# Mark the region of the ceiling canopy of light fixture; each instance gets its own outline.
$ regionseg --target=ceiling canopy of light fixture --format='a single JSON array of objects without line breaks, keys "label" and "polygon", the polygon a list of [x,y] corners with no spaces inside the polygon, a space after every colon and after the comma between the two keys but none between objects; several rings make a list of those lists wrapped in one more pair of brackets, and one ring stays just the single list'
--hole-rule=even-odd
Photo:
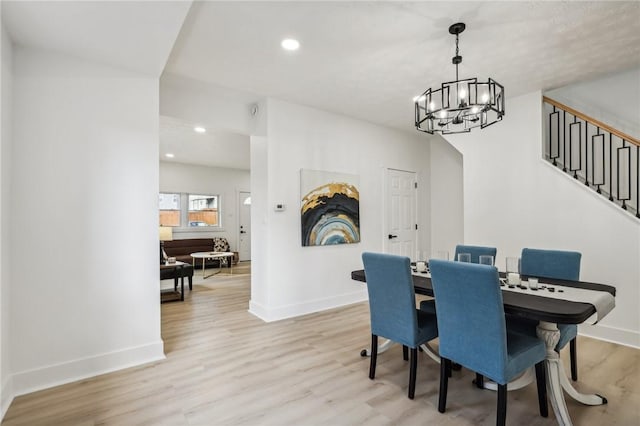
[{"label": "ceiling canopy of light fixture", "polygon": [[440,88],[434,90],[430,88],[414,99],[415,105],[415,125],[418,130],[432,134],[438,132],[445,134],[468,132],[473,128],[478,127],[483,128],[502,120],[505,113],[504,102],[504,87],[491,78],[486,82],[478,82],[477,78],[459,79],[458,74],[458,65],[463,61],[458,49],[459,36],[466,28],[465,23],[457,23],[449,26],[449,33],[456,36],[456,55],[451,59],[456,68],[456,80],[442,83]]}]

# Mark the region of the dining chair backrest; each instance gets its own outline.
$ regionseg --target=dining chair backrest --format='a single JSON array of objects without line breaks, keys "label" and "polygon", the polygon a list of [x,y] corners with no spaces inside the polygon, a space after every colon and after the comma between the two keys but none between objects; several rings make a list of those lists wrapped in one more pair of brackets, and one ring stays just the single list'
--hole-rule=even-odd
[{"label": "dining chair backrest", "polygon": [[581,253],[572,251],[551,250],[541,249],[523,248],[521,255],[521,265],[520,270],[522,275],[537,277],[578,281],[580,274]]},{"label": "dining chair backrest", "polygon": [[418,329],[414,286],[410,266],[410,259],[407,257],[388,254],[366,252],[362,254],[369,299],[371,326],[371,334],[384,337],[410,347],[414,347]]},{"label": "dining chair backrest", "polygon": [[495,262],[497,250],[495,247],[475,246],[469,245],[456,245],[455,252],[453,260],[455,261],[458,260],[458,253],[469,253],[471,256],[471,263],[480,263],[478,258],[482,255],[488,255],[493,256]]},{"label": "dining chair backrest", "polygon": [[442,357],[453,360],[472,370],[484,375],[503,384],[506,376],[507,355],[505,315],[498,271],[494,266],[439,260],[435,259],[430,262],[432,284],[435,297],[439,337],[439,352]]}]

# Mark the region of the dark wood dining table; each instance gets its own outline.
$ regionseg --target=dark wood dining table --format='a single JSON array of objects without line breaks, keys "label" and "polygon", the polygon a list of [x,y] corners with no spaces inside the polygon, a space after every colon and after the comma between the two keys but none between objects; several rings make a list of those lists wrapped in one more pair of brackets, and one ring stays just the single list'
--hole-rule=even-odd
[{"label": "dark wood dining table", "polygon": [[[595,394],[583,394],[578,392],[567,377],[563,365],[555,348],[560,336],[557,324],[580,324],[584,322],[597,312],[595,306],[589,303],[572,301],[556,298],[544,297],[544,292],[532,290],[529,292],[502,291],[504,309],[506,314],[538,321],[537,335],[545,342],[547,350],[546,364],[547,370],[547,385],[549,397],[559,425],[572,425],[564,397],[564,392],[576,400],[587,405],[601,405],[607,403],[606,397]],[[556,287],[573,287],[583,289],[607,292],[615,297],[616,293],[615,287],[608,285],[590,282],[561,280],[544,278],[544,283]],[[434,297],[431,280],[428,274],[413,274],[414,289],[417,294]],[[366,282],[364,270],[356,270],[351,272],[351,278],[357,281]],[[520,386],[524,383],[518,383],[513,389]],[[522,275],[523,280],[529,278]]]}]

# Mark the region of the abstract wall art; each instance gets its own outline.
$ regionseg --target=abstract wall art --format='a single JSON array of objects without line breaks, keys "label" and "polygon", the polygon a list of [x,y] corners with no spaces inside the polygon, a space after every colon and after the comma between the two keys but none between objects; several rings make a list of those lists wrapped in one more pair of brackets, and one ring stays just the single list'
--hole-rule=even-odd
[{"label": "abstract wall art", "polygon": [[301,169],[301,228],[302,246],[316,246],[357,243],[360,241],[360,236],[358,176],[356,175]]}]

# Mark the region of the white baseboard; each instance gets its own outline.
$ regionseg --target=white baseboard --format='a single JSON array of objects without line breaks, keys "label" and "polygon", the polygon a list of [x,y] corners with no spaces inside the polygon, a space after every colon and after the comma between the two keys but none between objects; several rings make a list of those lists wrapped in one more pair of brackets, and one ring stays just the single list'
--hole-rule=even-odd
[{"label": "white baseboard", "polygon": [[13,390],[12,378],[10,375],[2,384],[1,391],[0,389],[1,394],[0,405],[0,422],[3,419],[7,411],[15,396]]},{"label": "white baseboard", "polygon": [[364,290],[323,299],[318,299],[302,303],[275,307],[268,307],[250,300],[249,312],[259,318],[266,322],[270,322],[313,313],[335,308],[361,302],[367,300],[367,292],[365,288]]},{"label": "white baseboard", "polygon": [[263,305],[252,300],[250,300],[249,304],[249,308],[248,312],[260,319],[266,322],[270,322],[266,319],[268,316],[268,309],[263,306]]},{"label": "white baseboard", "polygon": [[585,336],[622,345],[640,349],[640,333],[637,331],[616,328],[598,324],[594,326],[584,325],[579,325],[579,334]]},{"label": "white baseboard", "polygon": [[19,372],[12,375],[12,388],[15,397],[21,395],[52,387],[111,372],[160,360],[165,359],[163,341],[159,340],[158,342],[108,353],[26,371]]}]

